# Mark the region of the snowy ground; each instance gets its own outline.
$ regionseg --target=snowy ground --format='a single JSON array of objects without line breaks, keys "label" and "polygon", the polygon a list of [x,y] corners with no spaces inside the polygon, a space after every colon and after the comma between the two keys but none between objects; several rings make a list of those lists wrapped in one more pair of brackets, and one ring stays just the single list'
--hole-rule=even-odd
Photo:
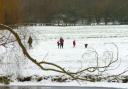
[{"label": "snowy ground", "polygon": [[[84,53],[87,53],[95,50],[97,51],[99,56],[99,60],[101,61],[101,66],[104,62],[102,61],[108,61],[110,60],[105,60],[105,56],[104,52],[108,51],[113,52],[114,57],[116,58],[116,53],[117,51],[114,45],[112,44],[116,44],[118,46],[119,52],[119,59],[122,61],[116,64],[118,65],[119,63],[120,65],[117,69],[109,71],[107,72],[110,74],[117,74],[125,70],[128,66],[127,61],[128,63],[128,46],[127,48],[128,42],[128,26],[86,26],[66,27],[52,27],[48,26],[50,27],[29,27],[26,29],[30,29],[34,31],[31,33],[37,35],[39,42],[38,44],[34,46],[34,48],[30,50],[30,54],[35,58],[40,59],[42,60],[45,56],[45,60],[49,61],[50,62],[56,63],[68,69],[74,70],[78,70],[82,67],[86,67],[92,65],[96,65],[96,61],[94,53],[91,53],[87,55],[84,57],[82,57]],[[56,43],[59,38],[59,37],[63,37],[65,41],[64,45],[64,49],[58,49]],[[72,46],[72,42],[75,38],[76,42],[76,48],[73,48]],[[88,48],[86,49],[84,48],[84,44],[86,43],[88,44]],[[35,67],[35,73],[39,74],[41,74],[37,72]],[[46,73],[47,75],[50,73],[45,72],[44,71],[43,74]],[[113,69],[117,66],[113,67],[111,68]]]},{"label": "snowy ground", "polygon": [[[106,74],[110,75],[111,74],[113,75],[118,74],[122,72],[128,68],[128,26],[123,25],[121,26],[117,26],[119,25],[115,26],[76,26],[72,27],[72,26],[67,27],[45,26],[47,27],[43,26],[33,27],[33,26],[25,28],[21,28],[19,29],[29,30],[32,32],[30,33],[36,36],[36,39],[34,40],[38,40],[38,44],[34,44],[33,48],[29,50],[29,52],[32,56],[33,57],[39,60],[39,61],[44,60],[55,63],[68,69],[75,71],[80,69],[81,68],[91,66],[96,64],[95,54],[91,52],[95,50],[98,54],[100,63],[100,65],[103,65],[109,61],[110,60],[105,60],[106,58],[111,56],[106,56],[105,52],[112,52],[114,56],[115,59],[116,57],[117,50],[116,47],[114,45],[115,43],[118,47],[119,51],[119,59],[121,60],[111,67],[112,70],[106,72]],[[50,72],[42,71],[37,67],[35,65],[28,61],[25,65],[21,71],[21,74],[25,76],[28,75],[56,75],[59,73],[54,72]],[[64,45],[64,49],[58,49],[56,44],[57,40],[61,37],[63,37],[65,41]],[[72,46],[72,41],[75,40],[76,40],[76,46],[74,49]],[[94,85],[95,87],[95,83],[87,83],[82,85],[86,85],[86,84],[91,86]],[[88,48],[86,48],[85,50],[84,45],[86,43],[88,44]],[[47,82],[41,82],[45,85],[46,84],[47,86]],[[90,53],[88,54],[83,56],[84,53]],[[3,49],[3,51],[0,52],[3,53],[4,51],[4,48],[0,47]],[[77,84],[71,83],[71,85],[75,85]],[[127,75],[128,73],[126,73],[123,75]],[[119,65],[118,67],[115,65]],[[97,86],[100,84],[96,84]],[[106,85],[109,86],[109,84]],[[104,85],[107,83],[103,84]]]},{"label": "snowy ground", "polygon": [[96,83],[92,82],[79,82],[79,83],[75,81],[63,83],[52,82],[46,81],[42,81],[40,82],[36,83],[38,82],[25,82],[23,83],[19,82],[21,83],[17,82],[11,83],[10,86],[14,86],[18,85],[23,86],[73,86],[80,87],[78,86],[83,87],[107,87],[109,89],[117,88],[118,89],[124,89],[122,88],[127,89],[128,89],[128,84],[126,83],[114,83],[100,82],[94,82]]}]

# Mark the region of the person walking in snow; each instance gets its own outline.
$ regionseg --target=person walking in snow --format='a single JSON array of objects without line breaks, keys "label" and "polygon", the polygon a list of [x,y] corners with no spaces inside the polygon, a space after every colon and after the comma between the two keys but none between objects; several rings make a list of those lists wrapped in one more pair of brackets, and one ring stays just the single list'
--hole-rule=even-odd
[{"label": "person walking in snow", "polygon": [[76,42],[77,41],[73,40],[73,49],[76,45]]},{"label": "person walking in snow", "polygon": [[64,40],[61,36],[60,41],[60,48],[63,48],[64,44]]},{"label": "person walking in snow", "polygon": [[29,48],[29,49],[32,48],[32,44],[33,40],[31,36],[30,35],[28,40]]}]

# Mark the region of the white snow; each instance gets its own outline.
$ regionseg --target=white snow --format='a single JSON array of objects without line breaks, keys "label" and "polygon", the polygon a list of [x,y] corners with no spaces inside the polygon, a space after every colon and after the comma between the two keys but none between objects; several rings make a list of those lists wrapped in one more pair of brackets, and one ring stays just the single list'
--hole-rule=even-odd
[{"label": "white snow", "polygon": [[[127,62],[128,60],[128,46],[127,48],[128,43],[128,39],[127,35],[128,31],[128,26],[88,26],[62,27],[53,27],[51,26],[47,27],[28,27],[27,29],[33,30],[32,31],[32,33],[36,35],[39,41],[37,45],[35,45],[33,49],[29,50],[32,56],[40,61],[44,59],[44,60],[55,63],[64,67],[71,70],[78,70],[81,68],[81,64],[82,62],[82,67],[87,67],[91,65],[96,65],[95,53],[91,53],[82,58],[82,55],[85,53],[91,52],[95,50],[96,50],[99,56],[99,60],[101,61],[101,65],[104,64],[105,59],[104,58],[104,52],[108,51],[113,52],[114,57],[116,58],[116,51],[117,53],[116,47],[112,44],[116,44],[118,46],[119,52],[119,58],[121,61],[121,63],[117,62],[116,66],[117,65],[120,64],[120,65],[117,69],[109,71],[106,73],[112,74],[116,74],[120,73],[125,70],[128,66]],[[63,37],[65,41],[64,45],[64,49],[58,49],[56,43],[59,38],[59,37]],[[73,48],[72,42],[75,38],[76,42],[76,46],[77,47]],[[88,44],[88,48],[86,49],[84,48],[84,44],[86,43]],[[46,73],[46,75],[50,74],[50,75],[52,74],[47,72],[43,72],[44,75]],[[39,70],[38,72],[36,72],[34,72],[38,74]],[[112,69],[114,68],[116,67],[112,67]],[[34,69],[37,71],[36,68]],[[105,60],[108,61],[110,60]],[[33,67],[32,70],[33,72]]]},{"label": "white snow", "polygon": [[[35,35],[36,37],[37,38],[33,40],[38,40],[38,44],[34,43],[33,48],[29,50],[30,55],[39,61],[44,60],[46,61],[55,63],[67,69],[74,71],[76,71],[84,67],[95,66],[96,64],[95,53],[91,52],[93,51],[97,52],[99,57],[100,65],[104,65],[110,61],[111,60],[105,60],[106,57],[110,57],[111,53],[109,54],[104,52],[112,52],[114,56],[115,59],[117,50],[115,46],[114,45],[115,43],[118,47],[119,53],[119,57],[120,61],[115,64],[110,68],[115,70],[110,70],[106,72],[105,73],[109,75],[115,75],[120,73],[127,69],[128,69],[128,26],[122,25],[118,25],[114,26],[108,25],[110,26],[71,26],[67,27],[47,26],[32,26],[25,28],[21,28],[19,29],[30,30],[31,34]],[[50,72],[42,71],[31,62],[27,60],[27,62],[21,70],[22,70],[22,74],[23,76],[36,75],[55,75],[59,74],[55,72]],[[127,84],[113,83],[108,83],[104,82],[100,83],[94,83],[86,82],[84,85],[84,82],[80,82],[82,86],[95,86],[114,87],[123,87],[128,88]],[[76,85],[80,86],[79,85],[76,81],[65,83],[57,83],[46,81],[47,82],[43,81],[39,83],[36,84],[51,85],[71,85],[75,86]],[[58,49],[56,42],[61,37],[63,37],[65,41],[64,44],[64,49]],[[72,42],[75,38],[76,42],[76,46],[77,47],[73,48]],[[88,48],[84,48],[84,47],[85,42],[86,43],[88,44]],[[3,51],[0,51],[2,53],[4,53],[5,48],[2,48]],[[128,75],[128,72],[124,74],[124,75]],[[15,82],[11,84],[18,84]],[[119,64],[119,67],[115,66]],[[25,85],[30,83],[26,83],[25,81]],[[36,82],[32,83],[29,84],[34,84]],[[105,55],[109,55],[110,56],[105,56]],[[87,53],[87,55],[83,54]],[[22,83],[17,83],[20,84]],[[1,46],[0,49],[1,50]]]},{"label": "white snow", "polygon": [[121,89],[119,88],[123,89],[121,88],[127,89],[128,88],[128,84],[126,83],[114,83],[100,82],[80,82],[78,83],[77,81],[67,82],[62,83],[52,82],[46,81],[43,81],[39,82],[14,82],[9,85],[12,86],[18,86],[16,85],[25,86],[30,86],[28,85],[33,86],[49,86],[47,87],[54,86],[69,86],[84,87],[106,87],[111,89],[113,88],[117,88]]}]

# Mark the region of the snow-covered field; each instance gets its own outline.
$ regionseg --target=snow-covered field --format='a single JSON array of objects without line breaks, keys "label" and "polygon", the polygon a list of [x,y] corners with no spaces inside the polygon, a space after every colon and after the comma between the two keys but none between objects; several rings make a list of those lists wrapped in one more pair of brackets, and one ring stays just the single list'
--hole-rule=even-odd
[{"label": "snow-covered field", "polygon": [[[114,56],[115,60],[117,56],[117,50],[116,46],[118,47],[119,57],[119,61],[115,64],[111,66],[109,71],[105,72],[105,74],[110,75],[115,75],[120,73],[126,70],[128,70],[128,26],[123,25],[121,26],[118,25],[114,26],[71,26],[67,27],[47,26],[38,26],[22,27],[18,29],[30,30],[31,34],[29,35],[35,35],[36,37],[37,38],[33,41],[38,40],[38,43],[33,43],[33,48],[29,50],[30,55],[39,61],[44,60],[46,61],[55,63],[69,70],[76,71],[85,67],[95,66],[97,65],[96,54],[92,51],[96,51],[98,55],[99,61],[99,65],[104,65],[108,63],[110,61],[108,57],[110,57]],[[59,73],[53,72],[49,72],[43,71],[41,70],[28,60],[24,65],[21,70],[21,74],[25,76],[28,75],[56,75]],[[64,39],[64,48],[62,49],[58,49],[57,44],[57,40],[61,37],[65,38]],[[76,39],[76,46],[77,47],[73,48],[72,41]],[[83,45],[87,43],[89,47],[85,48]],[[0,47],[3,49],[2,54],[4,51],[4,47]],[[128,75],[128,72],[124,74],[124,75]]]},{"label": "snow-covered field", "polygon": [[[34,46],[33,49],[29,50],[31,55],[35,58],[44,60],[55,63],[64,67],[65,68],[72,70],[78,70],[82,67],[86,67],[94,65],[96,65],[96,61],[95,54],[91,52],[94,51],[95,51],[99,54],[98,55],[100,61],[100,65],[104,64],[106,62],[104,61],[109,61],[111,60],[105,60],[106,57],[110,54],[105,52],[112,52],[114,57],[116,58],[117,50],[114,44],[118,46],[119,54],[119,62],[116,63],[118,64],[113,65],[112,69],[114,69],[107,72],[107,73],[115,75],[116,74],[120,73],[125,70],[126,70],[128,66],[127,61],[128,63],[128,46],[127,48],[128,42],[128,26],[88,26],[62,27],[54,27],[50,26],[48,27],[30,27],[26,28],[32,30],[32,34],[35,34],[38,40],[39,40],[37,45]],[[63,37],[65,41],[64,44],[64,49],[58,49],[56,44],[57,40],[61,37]],[[76,46],[77,47],[73,48],[72,41],[75,40],[76,40]],[[84,44],[86,43],[88,44],[88,48],[84,48]],[[44,74],[51,75],[51,73],[45,72],[42,73]],[[38,70],[38,73],[35,66],[35,73],[40,74]],[[85,55],[84,56],[85,53],[90,53]],[[120,67],[118,67],[114,65],[118,65]]]}]

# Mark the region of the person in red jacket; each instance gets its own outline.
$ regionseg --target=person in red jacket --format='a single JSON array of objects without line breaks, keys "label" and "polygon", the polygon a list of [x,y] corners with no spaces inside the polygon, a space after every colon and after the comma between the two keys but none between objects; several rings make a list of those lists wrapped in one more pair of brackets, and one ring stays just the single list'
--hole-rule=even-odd
[{"label": "person in red jacket", "polygon": [[61,36],[60,41],[60,48],[63,48],[64,44],[64,40]]},{"label": "person in red jacket", "polygon": [[76,45],[76,42],[77,41],[73,40],[73,49]]}]

